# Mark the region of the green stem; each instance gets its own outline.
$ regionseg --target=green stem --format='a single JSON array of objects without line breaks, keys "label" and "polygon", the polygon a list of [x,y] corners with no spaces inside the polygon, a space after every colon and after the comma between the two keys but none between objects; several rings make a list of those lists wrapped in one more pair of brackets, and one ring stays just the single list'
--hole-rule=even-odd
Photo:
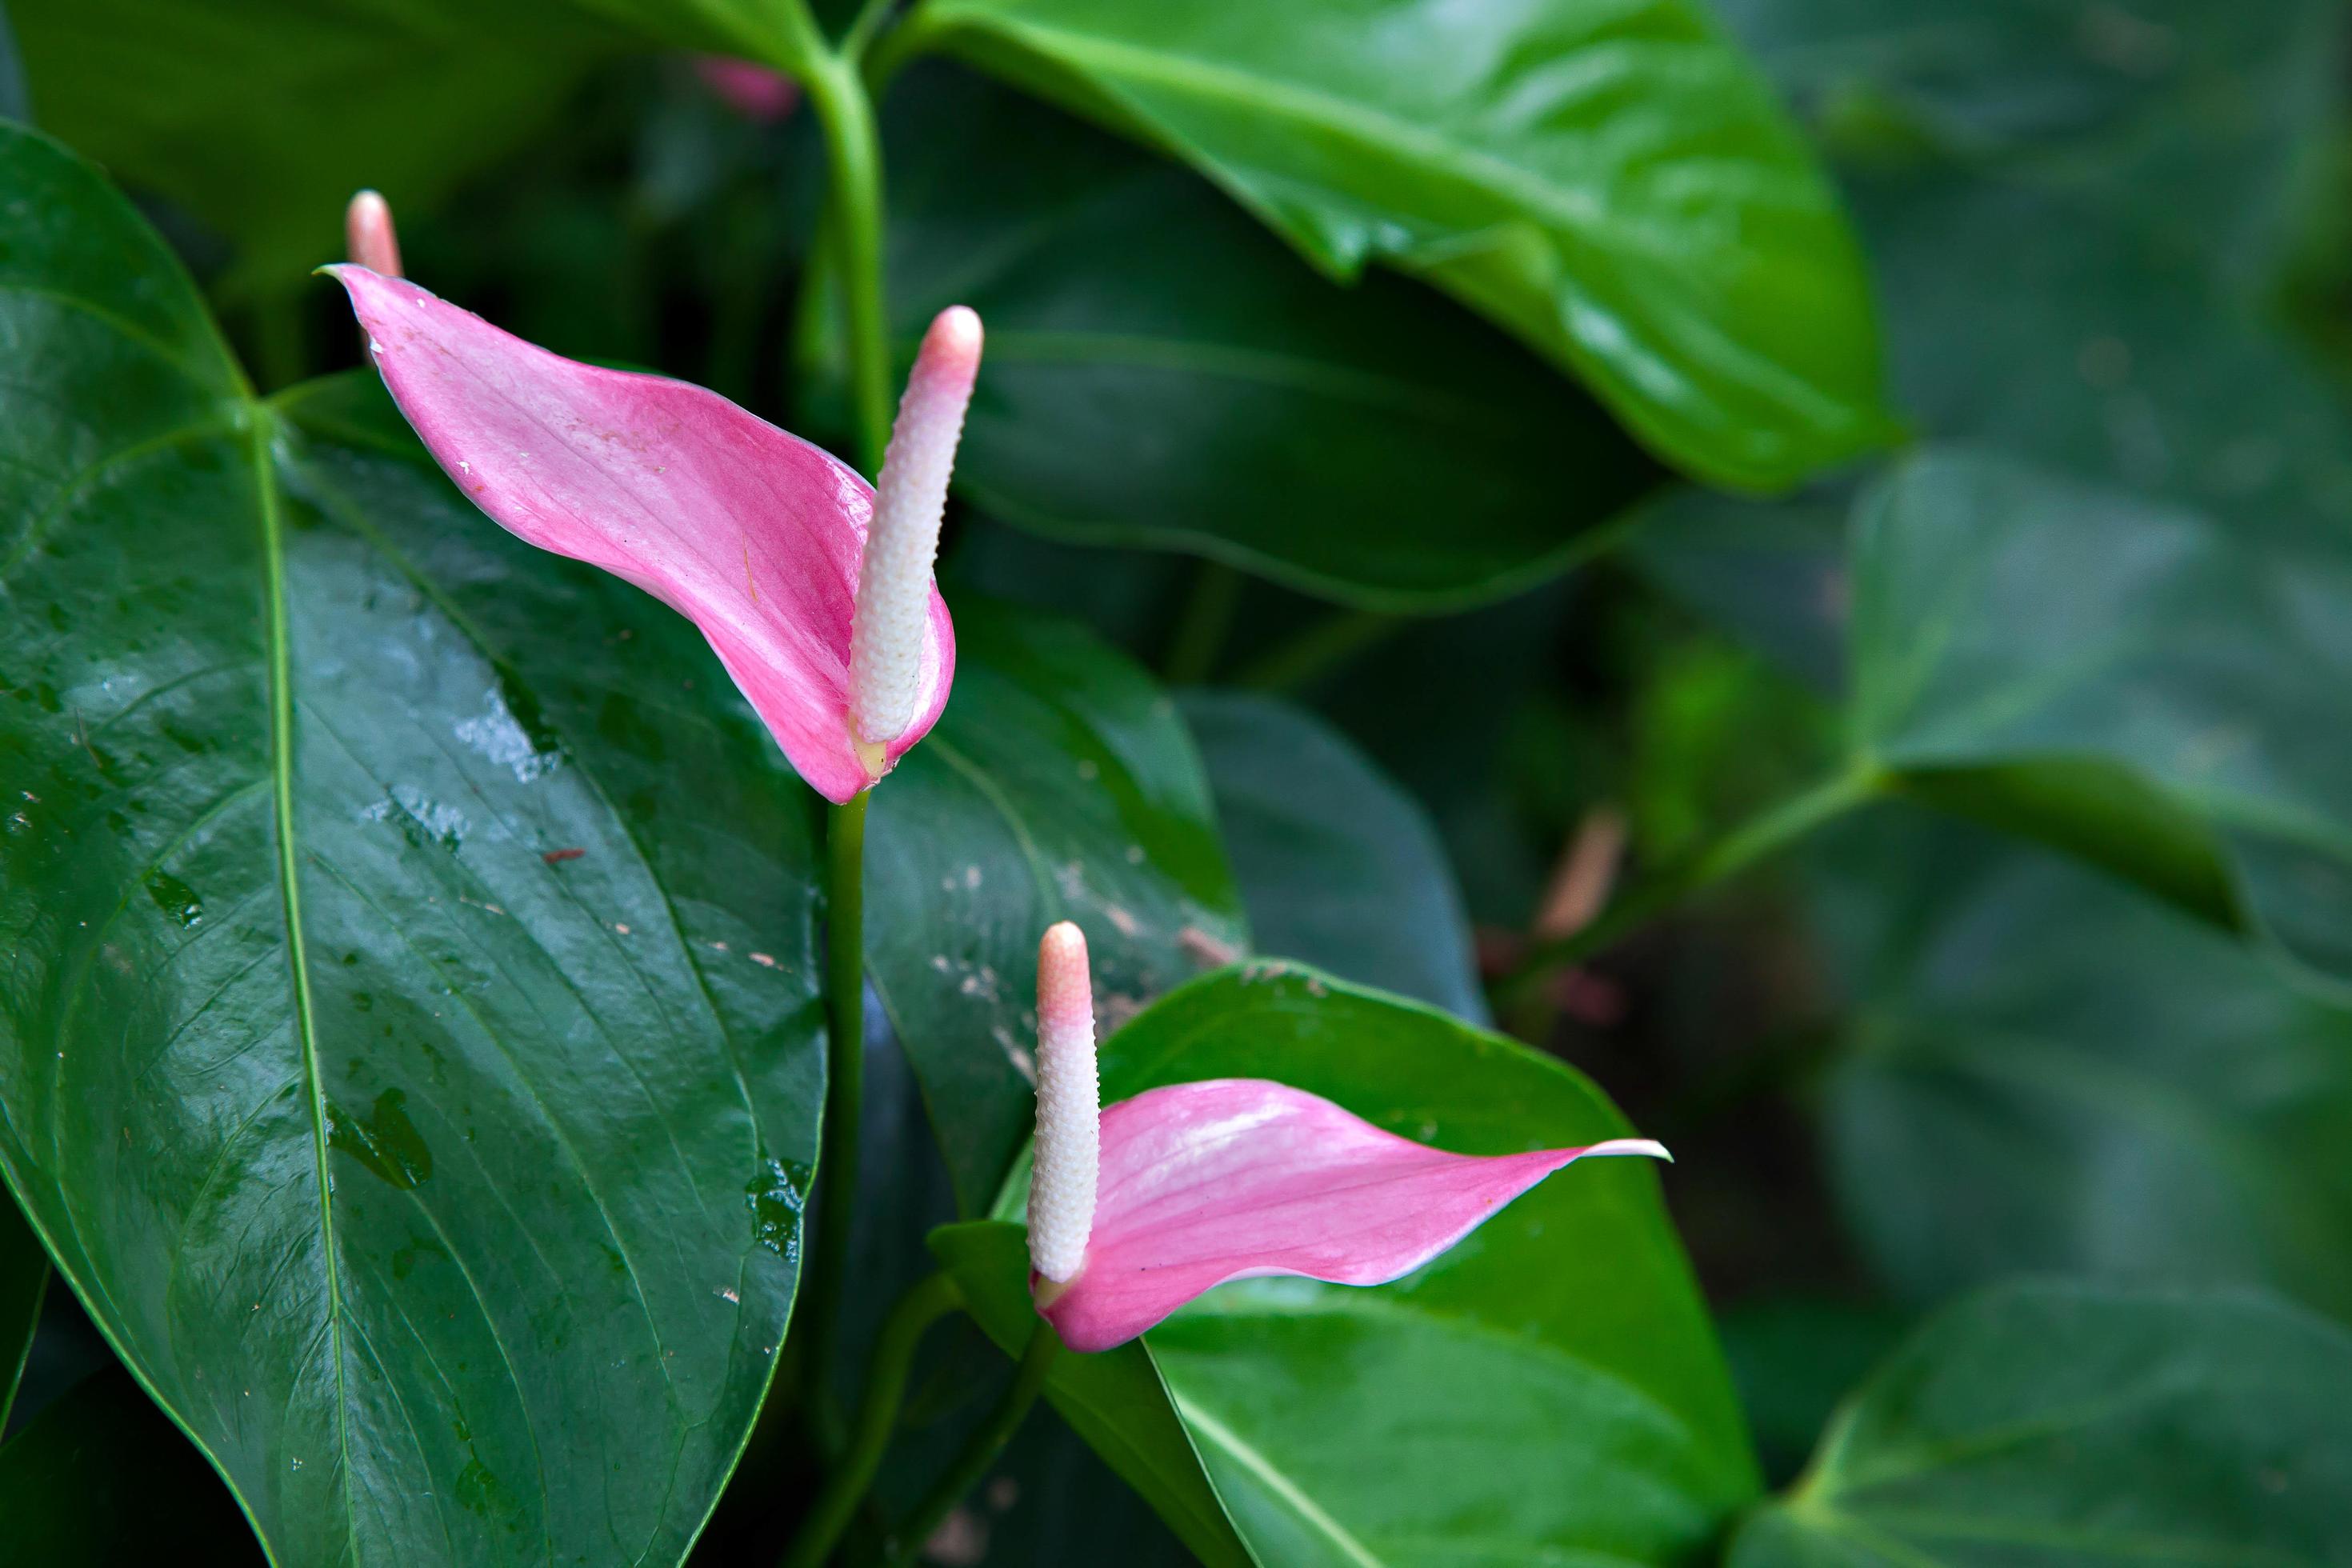
[{"label": "green stem", "polygon": [[870,1488],[896,1426],[917,1348],[929,1327],[961,1303],[950,1277],[936,1273],[903,1296],[887,1319],[876,1343],[862,1404],[843,1459],[832,1473],[782,1561],[785,1568],[818,1568],[833,1552]]},{"label": "green stem", "polygon": [[831,1447],[840,1429],[829,1373],[836,1359],[841,1303],[856,1205],[863,1070],[863,843],[869,791],[828,809],[826,844],[828,883],[825,994],[828,1017],[828,1078],[819,1168],[819,1214],[808,1285],[807,1391],[821,1440]]},{"label": "green stem", "polygon": [[1534,946],[1516,967],[1491,988],[1496,1008],[1507,1008],[1555,971],[1582,963],[1667,910],[1697,892],[1737,873],[1876,795],[1884,784],[1874,769],[1859,765],[1818,784],[1743,823],[1678,866],[1616,898],[1600,916],[1573,933]]},{"label": "green stem", "polygon": [[1061,1342],[1053,1329],[1042,1318],[1037,1321],[1013,1382],[1001,1401],[968,1441],[951,1466],[896,1533],[892,1563],[902,1565],[912,1563],[942,1520],[981,1479],[1016,1431],[1043,1390]]},{"label": "green stem", "polygon": [[1397,616],[1372,611],[1346,611],[1328,615],[1252,662],[1236,676],[1235,684],[1255,689],[1282,693],[1295,692],[1401,627],[1404,621]]},{"label": "green stem", "polygon": [[1223,563],[1203,560],[1183,607],[1165,662],[1165,681],[1171,685],[1195,685],[1204,682],[1213,673],[1234,619],[1243,584],[1242,574]]},{"label": "green stem", "polygon": [[811,107],[825,133],[832,182],[830,214],[845,311],[847,353],[861,461],[869,474],[878,474],[889,433],[892,403],[883,276],[881,153],[872,104],[854,60],[828,54],[805,78]]}]

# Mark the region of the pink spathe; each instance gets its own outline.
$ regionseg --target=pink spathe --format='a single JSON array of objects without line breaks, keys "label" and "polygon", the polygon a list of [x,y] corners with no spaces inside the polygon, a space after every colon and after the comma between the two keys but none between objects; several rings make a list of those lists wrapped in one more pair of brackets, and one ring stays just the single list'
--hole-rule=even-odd
[{"label": "pink spathe", "polygon": [[538,547],[603,568],[647,591],[694,621],[803,778],[835,803],[849,801],[928,732],[945,702],[953,673],[953,626],[936,588],[929,589],[916,661],[914,718],[869,765],[855,742],[847,694],[853,610],[874,492],[848,466],[707,390],[668,378],[583,365],[534,347],[416,286],[354,265],[328,268],[347,289],[380,372],[403,413],[460,489],[502,527]]},{"label": "pink spathe", "polygon": [[1627,1154],[1666,1157],[1662,1146],[1643,1139],[1488,1157],[1452,1154],[1380,1130],[1325,1099],[1286,1085],[1259,1079],[1220,1079],[1157,1088],[1103,1111],[1097,1202],[1083,1268],[1056,1290],[1039,1290],[1040,1310],[1073,1351],[1101,1351],[1133,1339],[1205,1291],[1230,1279],[1294,1274],[1350,1286],[1385,1284],[1434,1258],[1541,1179],[1582,1156]]}]

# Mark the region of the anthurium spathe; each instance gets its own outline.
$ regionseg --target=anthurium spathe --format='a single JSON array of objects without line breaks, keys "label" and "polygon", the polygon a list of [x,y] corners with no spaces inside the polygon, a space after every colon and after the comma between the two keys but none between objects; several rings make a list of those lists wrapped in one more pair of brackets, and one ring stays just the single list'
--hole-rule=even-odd
[{"label": "anthurium spathe", "polygon": [[1029,1213],[1033,1292],[1039,1310],[1071,1350],[1103,1351],[1135,1338],[1209,1289],[1239,1279],[1286,1274],[1361,1287],[1390,1282],[1438,1257],[1545,1176],[1584,1156],[1633,1155],[1670,1158],[1658,1142],[1633,1139],[1496,1156],[1465,1155],[1428,1147],[1375,1127],[1328,1100],[1272,1080],[1231,1079],[1161,1086],[1100,1111],[1084,935],[1066,921],[1045,933],[1039,961],[1038,1116]]},{"label": "anthurium spathe", "polygon": [[527,343],[416,285],[355,263],[329,268],[347,289],[378,368],[401,411],[461,490],[502,527],[538,547],[601,567],[649,592],[694,621],[803,778],[836,804],[867,788],[932,726],[948,697],[955,658],[951,622],[931,580],[947,479],[981,354],[979,318],[961,306],[941,312],[925,338],[881,476],[878,494],[849,466],[708,390],[669,378],[578,363]]}]

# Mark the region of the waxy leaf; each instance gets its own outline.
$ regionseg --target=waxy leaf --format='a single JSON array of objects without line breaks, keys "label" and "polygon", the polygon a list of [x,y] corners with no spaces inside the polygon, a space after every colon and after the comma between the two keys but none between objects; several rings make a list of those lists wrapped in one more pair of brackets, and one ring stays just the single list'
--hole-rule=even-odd
[{"label": "waxy leaf", "polygon": [[1625,424],[1676,467],[1740,487],[1780,486],[1883,441],[1877,345],[1861,262],[1827,182],[1763,85],[1696,4],[1505,5],[1468,9],[1434,0],[1381,0],[1238,9],[1205,0],[932,0],[910,22],[912,32],[1194,165],[1326,271],[1348,279],[1374,260],[1424,277],[1586,380]]},{"label": "waxy leaf", "polygon": [[593,65],[627,47],[627,34],[561,0],[527,0],[484,7],[426,0],[376,4],[334,0],[15,0],[8,9],[18,33],[38,122],[137,187],[163,193],[241,246],[240,286],[286,293],[308,267],[336,258],[341,205],[357,184],[379,186],[400,210],[437,201],[476,168],[546,125]]},{"label": "waxy leaf", "polygon": [[2352,1519],[2342,1504],[2352,1478],[2352,1441],[2342,1414],[2352,1394],[2352,1338],[2338,1325],[2253,1293],[2139,1291],[2057,1283],[2008,1288],[1974,1298],[1926,1326],[1847,1401],[1798,1486],[1744,1523],[1729,1552],[1729,1568],[2014,1568],[2018,1565],[2158,1562],[2272,1565],[2342,1563],[2352,1551]]},{"label": "waxy leaf", "polygon": [[1498,596],[1559,572],[1600,545],[1597,530],[1655,482],[1658,469],[1578,388],[1514,342],[1422,287],[1379,274],[1343,289],[1318,276],[1204,181],[970,75],[939,65],[910,73],[888,99],[890,300],[906,354],[936,309],[967,302],[988,321],[988,355],[956,473],[958,489],[993,517],[1063,541],[1189,550],[1353,605],[1419,610]]},{"label": "waxy leaf", "polygon": [[1225,846],[1239,881],[1257,951],[1317,965],[1341,977],[1430,1003],[1475,1025],[1487,1021],[1466,915],[1443,847],[1419,805],[1338,731],[1305,710],[1274,699],[1234,692],[1197,691],[1181,698],[1181,706],[1206,765]]},{"label": "waxy leaf", "polygon": [[0,133],[0,182],[19,195],[0,239],[0,318],[19,374],[5,394],[0,641],[0,1163],[64,1278],[135,1374],[225,1476],[278,1562],[429,1563],[681,1557],[731,1468],[771,1373],[791,1303],[822,1077],[814,973],[812,804],[688,625],[644,594],[509,541],[446,484],[364,373],[256,401],[163,244],[89,169],[40,137]]},{"label": "waxy leaf", "polygon": [[[1286,1564],[1426,1563],[1495,1554],[1672,1561],[1699,1550],[1755,1491],[1755,1468],[1706,1316],[1644,1160],[1584,1163],[1528,1192],[1449,1253],[1393,1286],[1363,1289],[1272,1279],[1223,1285],[1148,1333],[1137,1348],[1060,1358],[1048,1394],[1122,1475],[1145,1468],[1168,1493],[1185,1494],[1181,1452],[1166,1426],[1170,1404],[1242,1538],[1260,1562]],[[1327,1097],[1388,1131],[1455,1152],[1502,1153],[1599,1142],[1631,1131],[1598,1091],[1568,1068],[1439,1014],[1288,966],[1259,963],[1206,977],[1165,998],[1103,1045],[1106,1104],[1160,1085],[1223,1077],[1271,1078]],[[1017,1226],[951,1226],[933,1238],[992,1336],[1017,1350],[1034,1321]],[[1144,1373],[1155,1367],[1168,1394],[1155,1403]],[[1116,1392],[1098,1364],[1117,1358],[1123,1368]]]},{"label": "waxy leaf", "polygon": [[1075,626],[964,595],[957,603],[959,679],[941,721],[873,795],[868,828],[866,937],[870,977],[915,1069],[964,1214],[984,1211],[1028,1136],[1034,1106],[1034,967],[1038,934],[1058,919],[1077,921],[1094,954],[1098,1015],[1114,1024],[1171,985],[1237,955],[1247,944],[1239,896],[1219,845],[1206,783],[1176,706],[1142,671]]},{"label": "waxy leaf", "polygon": [[1844,1048],[1832,1060],[1820,1097],[1832,1184],[1866,1260],[1899,1296],[1918,1302],[2021,1272],[2059,1272],[2204,1284],[2245,1281],[2352,1319],[2352,1170],[2338,1154],[2352,1137],[2352,1011],[2296,992],[2244,945],[2090,870],[2027,847],[1999,845],[1980,831],[1886,815],[1824,841],[1819,910],[1853,1009]]},{"label": "waxy leaf", "polygon": [[2352,602],[2352,552],[2263,543],[2198,514],[2072,485],[2000,458],[1937,450],[1904,465],[1862,506],[1854,538],[1853,721],[1858,743],[1877,766],[1906,775],[1939,804],[2055,841],[2143,881],[2200,915],[2229,925],[2242,919],[2302,965],[2352,980],[2352,791],[2336,737],[2352,654],[2344,628]]}]

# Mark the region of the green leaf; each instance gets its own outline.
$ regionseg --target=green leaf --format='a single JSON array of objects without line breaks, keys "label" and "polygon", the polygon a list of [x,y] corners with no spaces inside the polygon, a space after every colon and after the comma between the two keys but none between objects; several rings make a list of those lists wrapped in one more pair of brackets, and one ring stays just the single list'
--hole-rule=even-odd
[{"label": "green leaf", "polygon": [[1445,853],[1420,807],[1340,733],[1307,712],[1277,700],[1242,693],[1199,691],[1186,694],[1180,704],[1206,763],[1219,818],[1259,951],[1303,961],[1343,977],[1423,1001],[1475,1025],[1488,1022],[1468,924]]},{"label": "green leaf", "polygon": [[[1395,1285],[1361,1290],[1287,1279],[1237,1282],[1213,1291],[1138,1342],[1106,1357],[1064,1356],[1048,1391],[1060,1400],[1072,1367],[1088,1378],[1086,1415],[1064,1412],[1124,1476],[1143,1468],[1171,1489],[1183,1480],[1182,1453],[1167,1426],[1171,1404],[1242,1537],[1262,1563],[1361,1564],[1546,1556],[1679,1561],[1699,1551],[1755,1491],[1754,1463],[1705,1310],[1647,1168],[1600,1162],[1551,1179],[1512,1204],[1447,1256]],[[1107,1103],[1163,1083],[1230,1076],[1272,1077],[1326,1096],[1389,1130],[1460,1152],[1491,1153],[1594,1142],[1629,1130],[1601,1095],[1571,1069],[1434,1012],[1286,965],[1255,964],[1204,978],[1163,999],[1105,1044],[1101,1066]],[[1017,1347],[1033,1321],[1019,1228],[1003,1226],[935,1232],[934,1243],[999,1342]],[[1156,1366],[1168,1394],[1157,1401],[1145,1373]],[[1118,1387],[1096,1363],[1120,1357]]]},{"label": "green leaf", "polygon": [[[1139,1341],[1098,1354],[1060,1356],[1048,1383],[1047,1396],[1056,1410],[1123,1479],[1137,1489],[1208,1568],[1234,1568],[1259,1561],[1235,1533],[1150,1357]],[[931,1249],[955,1279],[971,1314],[1008,1353],[1018,1354],[1037,1321],[1027,1289],[1028,1258],[1024,1227],[1004,1222],[981,1221],[940,1227],[931,1234]]]},{"label": "green leaf", "polygon": [[342,0],[17,0],[10,6],[40,123],[131,184],[166,195],[243,247],[233,288],[282,293],[309,268],[339,257],[343,204],[362,184],[383,189],[399,209],[437,202],[469,174],[549,122],[591,66],[625,46],[626,37],[560,0],[476,6],[425,0],[381,5]]},{"label": "green leaf", "polygon": [[1786,1479],[1796,1475],[1843,1394],[1901,1340],[1910,1319],[1895,1308],[1794,1292],[1747,1298],[1720,1310],[1717,1321],[1725,1351],[1769,1478]]},{"label": "green leaf", "polygon": [[2352,1393],[2352,1339],[2336,1325],[2254,1294],[2119,1290],[2079,1284],[2019,1286],[1975,1297],[1926,1327],[1847,1402],[1799,1487],[1744,1524],[1729,1552],[1730,1568],[1953,1568],[2158,1561],[2274,1568],[2341,1560],[2352,1550],[2352,1519],[2342,1506],[2352,1451],[2341,1413]]},{"label": "green leaf", "polygon": [[197,1451],[121,1369],[111,1368],[86,1379],[51,1405],[0,1449],[0,1518],[7,1521],[9,1559],[48,1568],[110,1568],[131,1562],[187,1563],[193,1568],[251,1568],[267,1562],[231,1497]]},{"label": "green leaf", "polygon": [[482,520],[439,475],[364,373],[255,402],[163,244],[89,168],[40,137],[0,132],[0,184],[16,195],[0,245],[0,317],[22,369],[4,393],[0,579],[16,611],[0,627],[0,1162],[62,1274],[139,1379],[226,1475],[277,1560],[433,1563],[602,1556],[675,1562],[717,1497],[768,1382],[796,1283],[798,1217],[821,1099],[809,800],[687,623],[611,577],[550,561]]},{"label": "green leaf", "polygon": [[1514,592],[1595,550],[1598,528],[1654,483],[1656,470],[1590,400],[1511,342],[1420,287],[1382,276],[1344,289],[1318,276],[1204,182],[976,79],[942,67],[917,71],[895,89],[884,126],[890,167],[890,296],[906,359],[935,310],[961,301],[988,322],[987,359],[957,467],[959,489],[992,516],[1059,540],[1190,550],[1350,605],[1402,609],[1449,606]]},{"label": "green leaf", "polygon": [[1247,944],[1239,896],[1219,844],[1206,780],[1174,702],[1139,668],[1074,626],[965,596],[957,601],[958,668],[955,692],[939,725],[874,795],[868,828],[866,939],[870,976],[919,1079],[963,1214],[984,1211],[1028,1135],[1033,1108],[1035,952],[1039,937],[1055,920],[1076,920],[1089,938],[1100,1013],[1109,1027],[1176,983],[1235,955]]},{"label": "green leaf", "polygon": [[1940,804],[2068,846],[2224,925],[2243,918],[2287,955],[2326,975],[2352,977],[2352,784],[2336,764],[2334,721],[2352,661],[2341,627],[2352,596],[2352,560],[2342,552],[2267,545],[2198,514],[2081,487],[1984,455],[1934,450],[1903,466],[1863,505],[1854,542],[1853,721],[1857,742],[1878,766],[1921,780]]},{"label": "green leaf", "polygon": [[1851,1228],[1877,1275],[1906,1298],[1924,1301],[2014,1273],[2049,1271],[2201,1283],[2245,1281],[2352,1319],[2352,1173],[2336,1154],[2352,1136],[2352,1011],[2294,992],[2239,943],[2064,860],[1965,829],[1886,816],[1824,843],[1822,910],[1851,1002],[1850,1037],[1822,1087],[1830,1176]]},{"label": "green leaf", "polygon": [[2334,388],[2268,320],[2269,296],[2299,154],[2336,125],[2344,12],[2329,0],[2234,7],[2168,0],[2082,9],[1940,0],[1884,5],[1834,0],[1727,0],[1727,16],[1810,119],[1842,167],[1884,296],[1895,383],[1905,409],[1935,436],[1995,444],[2035,461],[2204,508],[2245,526],[2333,532],[2352,484],[2352,441]]},{"label": "green leaf", "polygon": [[1436,0],[1344,0],[1238,11],[1203,0],[931,0],[909,24],[911,33],[1152,144],[1199,169],[1320,268],[1343,279],[1376,260],[1423,277],[1589,382],[1621,419],[1673,464],[1744,488],[1783,485],[1883,441],[1878,351],[1860,258],[1828,184],[1765,88],[1698,6],[1685,0],[1465,9]]},{"label": "green leaf", "polygon": [[48,1279],[48,1264],[38,1240],[19,1214],[13,1199],[0,1187],[0,1434],[5,1432],[31,1349]]}]

